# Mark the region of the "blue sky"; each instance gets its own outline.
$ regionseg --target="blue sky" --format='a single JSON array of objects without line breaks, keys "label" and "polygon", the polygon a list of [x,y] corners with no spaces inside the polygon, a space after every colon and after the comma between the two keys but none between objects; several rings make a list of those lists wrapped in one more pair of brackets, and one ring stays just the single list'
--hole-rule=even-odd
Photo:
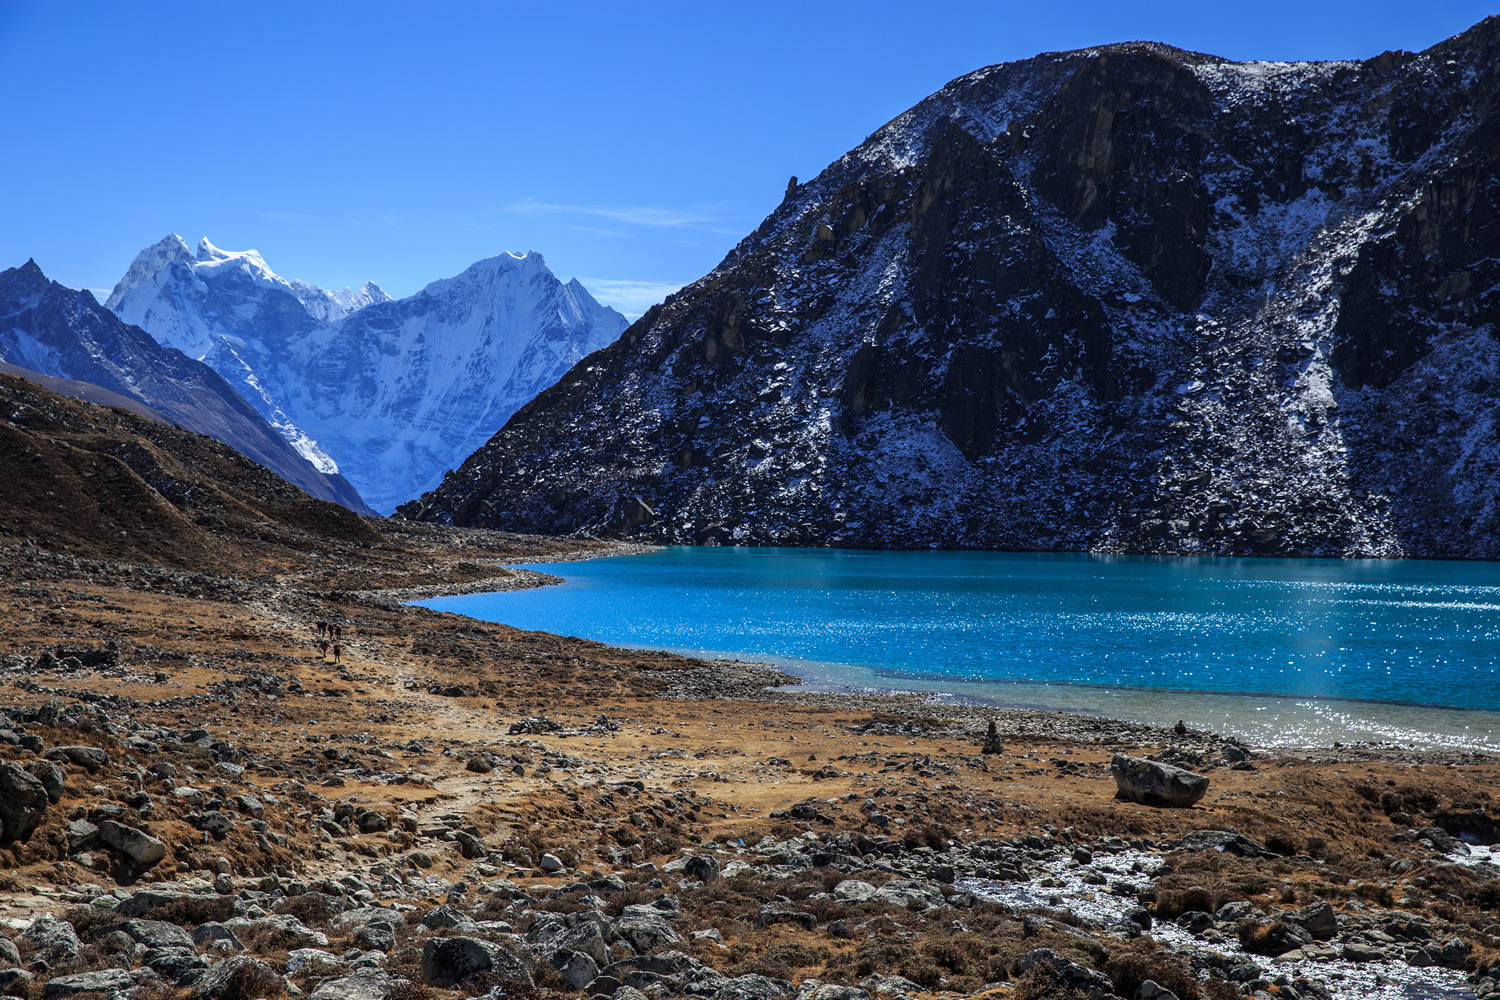
[{"label": "blue sky", "polygon": [[1392,48],[1420,49],[1467,28],[1496,8],[1469,2],[1043,3],[380,3],[39,3],[0,0],[0,91],[6,95],[0,189],[0,268],[34,257],[48,275],[72,287],[111,287],[139,249],[171,231],[231,249],[257,248],[278,273],[336,288],[373,280],[398,297],[500,251],[538,249],[561,277],[579,277],[599,298],[635,315],[672,289],[705,273],[779,202],[790,174],[808,179],[883,123],[957,76],[987,64],[1112,41],[1150,39],[1239,59],[1364,58]]}]

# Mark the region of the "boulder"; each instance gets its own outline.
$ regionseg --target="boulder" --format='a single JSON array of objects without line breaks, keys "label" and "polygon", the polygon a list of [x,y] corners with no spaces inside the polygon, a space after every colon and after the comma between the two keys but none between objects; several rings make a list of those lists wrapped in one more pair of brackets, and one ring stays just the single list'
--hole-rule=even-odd
[{"label": "boulder", "polygon": [[714,881],[719,877],[720,869],[716,859],[708,855],[694,855],[686,859],[684,870],[685,875],[706,883]]},{"label": "boulder", "polygon": [[144,919],[131,919],[123,923],[102,929],[100,933],[118,929],[148,948],[184,948],[190,951],[195,950],[195,942],[190,934],[177,925],[163,921]]},{"label": "boulder", "polygon": [[121,855],[137,870],[149,869],[164,859],[166,855],[166,846],[163,842],[136,828],[111,820],[104,820],[99,824],[98,841]]},{"label": "boulder", "polygon": [[241,1000],[241,998],[262,997],[284,988],[281,977],[265,962],[249,956],[240,955],[223,959],[213,965],[196,980],[188,994],[189,1000]]},{"label": "boulder", "polygon": [[67,827],[70,852],[84,849],[93,843],[99,831],[97,826],[85,819],[70,820]]},{"label": "boulder", "polygon": [[855,879],[847,879],[838,883],[834,889],[833,894],[837,899],[852,902],[865,902],[875,897],[877,889],[873,884]]},{"label": "boulder", "polygon": [[810,912],[799,911],[773,906],[762,906],[757,914],[754,925],[758,929],[777,923],[794,923],[809,931],[816,929],[818,922],[816,915]]},{"label": "boulder", "polygon": [[120,969],[108,969],[103,971],[82,973],[53,978],[43,986],[43,1000],[51,1000],[88,993],[108,994],[132,989],[136,984],[130,973]]},{"label": "boulder", "polygon": [[307,973],[314,975],[329,975],[344,971],[347,965],[342,958],[325,950],[310,948],[298,948],[287,952],[286,969],[288,975],[297,976]]},{"label": "boulder", "polygon": [[469,914],[451,905],[442,905],[428,912],[422,919],[421,923],[430,929],[474,927],[475,922]]},{"label": "boulder", "polygon": [[1184,835],[1177,843],[1175,849],[1186,851],[1201,851],[1214,850],[1224,853],[1228,853],[1241,857],[1256,858],[1275,854],[1262,845],[1240,834],[1218,830],[1196,830]]},{"label": "boulder", "polygon": [[1083,992],[1093,1000],[1112,996],[1114,992],[1112,981],[1104,974],[1071,961],[1046,948],[1039,948],[1029,952],[1020,962],[1022,972],[1028,972],[1040,962],[1044,962],[1051,966],[1065,984]]},{"label": "boulder", "polygon": [[713,995],[713,1000],[786,1000],[796,995],[796,988],[788,981],[756,974],[747,974],[728,980]]},{"label": "boulder", "polygon": [[172,947],[147,949],[141,957],[142,964],[169,982],[184,983],[193,980],[210,966],[209,960],[198,957],[191,948]]},{"label": "boulder", "polygon": [[243,951],[244,947],[232,930],[218,922],[207,922],[199,925],[191,931],[192,940],[198,947],[214,951]]},{"label": "boulder", "polygon": [[310,993],[309,1000],[390,1000],[392,979],[386,971],[371,968],[358,970],[344,976],[324,980]]},{"label": "boulder", "polygon": [[394,927],[390,924],[382,922],[371,922],[357,929],[352,936],[353,942],[361,948],[378,950],[387,953],[394,951],[397,941]]},{"label": "boulder", "polygon": [[67,746],[54,748],[45,752],[46,759],[73,764],[92,772],[107,764],[110,758],[108,752],[98,747],[86,746]]},{"label": "boulder", "polygon": [[[454,840],[459,845],[462,856],[466,859],[481,859],[487,856],[488,850],[483,841],[478,837],[463,830],[456,830],[454,834]],[[548,855],[544,857],[552,857]]]},{"label": "boulder", "polygon": [[559,951],[552,959],[554,967],[560,974],[569,991],[581,991],[599,975],[599,963],[591,956],[579,951]]},{"label": "boulder", "polygon": [[450,990],[479,975],[512,983],[528,988],[532,986],[531,976],[525,964],[519,957],[497,944],[469,937],[456,936],[429,940],[424,946],[421,959],[421,970],[424,981],[429,985]]},{"label": "boulder", "polygon": [[33,976],[28,970],[18,968],[0,969],[0,995],[18,997],[32,997]]},{"label": "boulder", "polygon": [[614,921],[613,928],[638,954],[656,950],[665,944],[681,942],[681,938],[668,922],[660,911],[648,905],[630,905],[625,907],[621,917]]},{"label": "boulder", "polygon": [[564,870],[565,866],[563,862],[556,856],[550,853],[544,853],[538,863],[538,867],[543,871],[549,874],[553,874]]},{"label": "boulder", "polygon": [[1110,769],[1117,785],[1117,798],[1159,807],[1188,807],[1199,801],[1207,791],[1210,782],[1207,777],[1174,766],[1117,753],[1112,760]]},{"label": "boulder", "polygon": [[41,781],[17,765],[9,762],[0,764],[0,844],[28,840],[41,821],[50,801],[46,787]]},{"label": "boulder", "polygon": [[1338,933],[1338,922],[1336,913],[1328,900],[1321,901],[1283,915],[1285,919],[1302,926],[1316,940],[1326,941]]},{"label": "boulder", "polygon": [[71,923],[48,914],[44,914],[35,918],[29,926],[17,936],[17,941],[29,943],[48,960],[52,962],[76,959],[79,955],[81,944]]},{"label": "boulder", "polygon": [[881,886],[874,894],[874,898],[885,902],[894,907],[904,909],[914,902],[924,909],[946,905],[946,898],[937,886],[906,879],[895,879]]},{"label": "boulder", "polygon": [[49,760],[37,760],[30,763],[27,767],[27,772],[42,782],[45,789],[50,803],[55,805],[63,795],[66,774],[59,765]]}]

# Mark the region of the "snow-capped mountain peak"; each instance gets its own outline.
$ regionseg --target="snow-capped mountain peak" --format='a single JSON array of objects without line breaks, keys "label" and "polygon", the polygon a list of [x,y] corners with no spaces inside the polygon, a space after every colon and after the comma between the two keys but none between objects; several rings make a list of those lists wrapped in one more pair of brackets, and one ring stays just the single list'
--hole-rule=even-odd
[{"label": "snow-capped mountain peak", "polygon": [[303,454],[320,469],[342,471],[376,509],[386,510],[432,486],[524,404],[587,354],[615,340],[628,324],[622,315],[595,302],[580,283],[558,281],[539,252],[505,253],[475,263],[457,275],[433,282],[408,299],[394,300],[371,281],[357,290],[333,291],[276,274],[257,251],[226,251],[203,239],[194,253],[174,234],[141,252],[108,301],[115,314],[218,370]]}]

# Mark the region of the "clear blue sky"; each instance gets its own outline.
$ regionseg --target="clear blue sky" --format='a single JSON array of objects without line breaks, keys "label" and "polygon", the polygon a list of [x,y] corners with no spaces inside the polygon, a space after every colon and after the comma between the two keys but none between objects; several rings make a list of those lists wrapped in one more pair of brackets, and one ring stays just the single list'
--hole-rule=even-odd
[{"label": "clear blue sky", "polygon": [[49,275],[73,287],[110,288],[139,249],[171,231],[231,249],[257,248],[278,273],[337,288],[373,280],[398,297],[503,250],[540,249],[559,276],[581,278],[600,298],[632,314],[708,269],[779,202],[789,174],[808,179],[883,123],[957,76],[987,64],[1112,41],[1150,39],[1239,59],[1364,58],[1392,48],[1421,49],[1466,28],[1496,8],[1463,0],[1416,2],[1062,2],[664,3],[39,3],[0,0],[0,93],[5,94],[0,181],[0,267],[34,257]]}]

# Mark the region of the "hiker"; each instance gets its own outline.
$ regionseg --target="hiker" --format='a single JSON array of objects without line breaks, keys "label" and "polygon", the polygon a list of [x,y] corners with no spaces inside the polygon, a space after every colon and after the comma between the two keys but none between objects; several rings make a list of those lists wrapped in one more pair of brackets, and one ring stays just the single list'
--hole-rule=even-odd
[{"label": "hiker", "polygon": [[318,631],[318,636],[321,640],[326,637],[329,626],[329,622],[322,620],[320,620],[316,623]]},{"label": "hiker", "polygon": [[324,659],[326,660],[329,648],[329,642],[325,640],[320,642],[320,651]]},{"label": "hiker", "polygon": [[342,639],[342,629],[340,625],[334,625],[333,627],[334,639],[337,641]]},{"label": "hiker", "polygon": [[333,654],[334,658],[333,662],[336,664],[341,663],[341,654],[342,650],[340,644],[335,643],[333,647]]}]

